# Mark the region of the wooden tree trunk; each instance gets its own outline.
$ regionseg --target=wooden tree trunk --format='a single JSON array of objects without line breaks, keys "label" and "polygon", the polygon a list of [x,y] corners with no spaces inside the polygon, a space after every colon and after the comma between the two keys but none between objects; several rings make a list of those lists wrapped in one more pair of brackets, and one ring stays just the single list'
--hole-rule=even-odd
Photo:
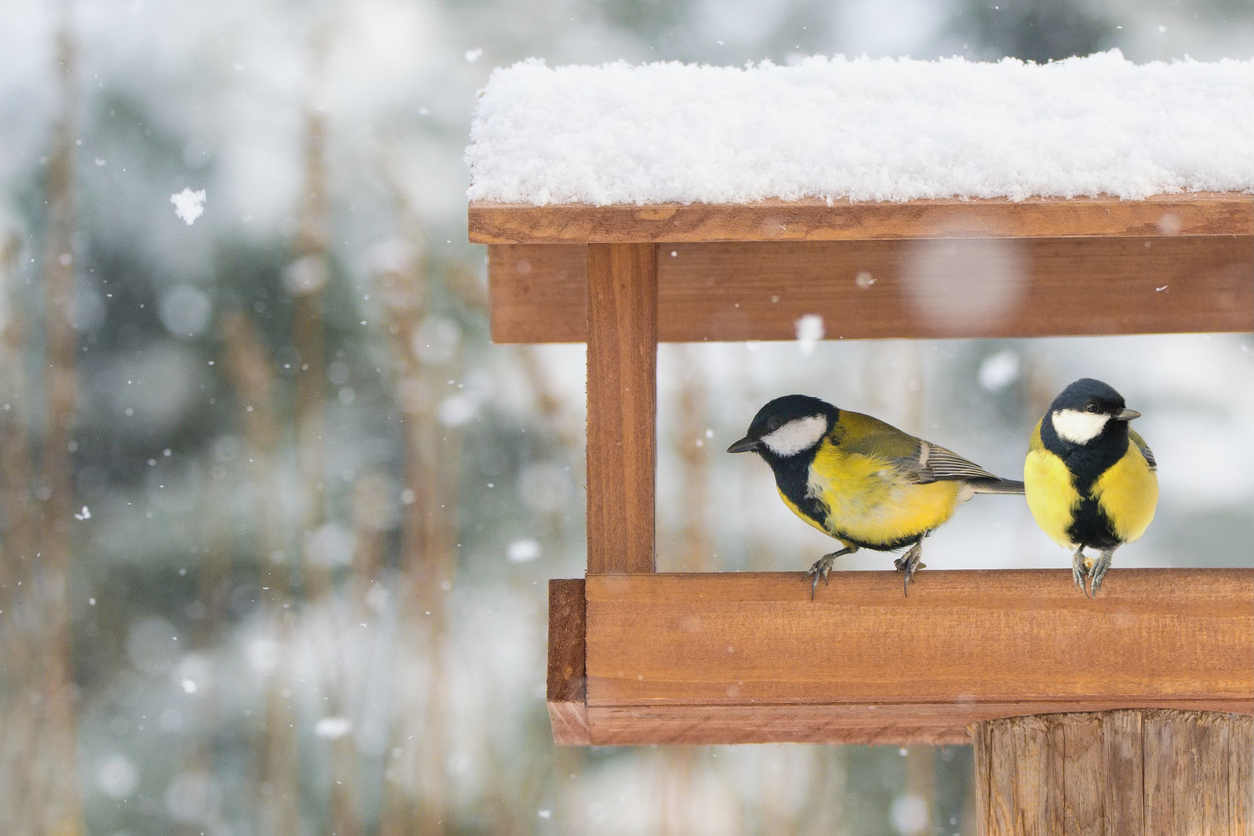
[{"label": "wooden tree trunk", "polygon": [[1254,718],[1246,715],[1168,710],[1124,710],[1107,712],[1027,716],[976,723],[971,727],[975,753],[978,833],[984,836],[1011,834],[1231,834],[1254,836]]}]

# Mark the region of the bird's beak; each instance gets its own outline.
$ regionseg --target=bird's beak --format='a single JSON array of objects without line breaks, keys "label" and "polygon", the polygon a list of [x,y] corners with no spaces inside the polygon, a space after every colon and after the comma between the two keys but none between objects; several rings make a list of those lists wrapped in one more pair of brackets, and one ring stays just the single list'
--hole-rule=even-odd
[{"label": "bird's beak", "polygon": [[728,453],[740,453],[744,452],[755,451],[760,448],[760,441],[749,436],[746,436],[731,445],[727,450]]},{"label": "bird's beak", "polygon": [[1142,413],[1128,408],[1123,408],[1111,416],[1116,420],[1126,422],[1136,418],[1140,417]]}]

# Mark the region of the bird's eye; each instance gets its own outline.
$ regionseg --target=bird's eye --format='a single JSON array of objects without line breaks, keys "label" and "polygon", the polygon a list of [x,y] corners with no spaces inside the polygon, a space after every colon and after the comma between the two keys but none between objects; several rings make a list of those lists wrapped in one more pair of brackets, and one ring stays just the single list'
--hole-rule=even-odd
[{"label": "bird's eye", "polygon": [[772,432],[779,429],[781,425],[781,420],[778,418],[773,418],[768,421],[767,428],[769,429],[767,430]]},{"label": "bird's eye", "polygon": [[1099,412],[1099,406],[1094,402],[1089,402],[1085,405],[1084,409],[1086,413],[1094,414]]}]

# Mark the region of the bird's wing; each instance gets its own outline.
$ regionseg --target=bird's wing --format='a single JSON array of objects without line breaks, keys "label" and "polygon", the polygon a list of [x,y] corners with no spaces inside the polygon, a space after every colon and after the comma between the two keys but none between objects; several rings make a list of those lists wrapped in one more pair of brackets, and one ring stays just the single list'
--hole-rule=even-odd
[{"label": "bird's wing", "polygon": [[1139,449],[1146,461],[1151,471],[1156,470],[1156,460],[1151,450],[1148,445],[1140,435],[1134,430],[1129,429],[1129,438]]},{"label": "bird's wing", "polygon": [[917,462],[920,482],[941,481],[976,481],[985,480],[1000,481],[999,477],[985,470],[979,466],[947,449],[925,441],[920,441]]},{"label": "bird's wing", "polygon": [[842,411],[839,420],[831,432],[831,441],[848,453],[889,462],[899,469],[910,470],[912,461],[916,466],[919,457],[921,440],[873,417],[849,411]]},{"label": "bird's wing", "polygon": [[842,413],[838,428],[832,432],[840,434],[839,443],[848,452],[884,460],[913,484],[926,484],[938,481],[1000,481],[998,477],[947,449],[910,435],[886,423],[872,417],[846,411]]}]

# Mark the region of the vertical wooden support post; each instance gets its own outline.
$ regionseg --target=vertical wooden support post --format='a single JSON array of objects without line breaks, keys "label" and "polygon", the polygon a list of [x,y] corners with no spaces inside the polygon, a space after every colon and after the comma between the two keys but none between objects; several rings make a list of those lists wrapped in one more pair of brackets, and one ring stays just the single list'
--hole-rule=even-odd
[{"label": "vertical wooden support post", "polygon": [[1235,714],[1162,710],[1126,710],[1098,713],[1039,715],[981,722],[972,726],[975,755],[977,818],[979,836],[1008,836],[1012,834],[1089,834],[1111,836],[1118,834],[1236,834],[1254,836],[1254,733],[1254,717]]},{"label": "vertical wooden support post", "polygon": [[587,524],[589,573],[637,573],[654,571],[655,507],[657,294],[655,245],[649,244],[592,244],[588,245],[587,443]]}]

